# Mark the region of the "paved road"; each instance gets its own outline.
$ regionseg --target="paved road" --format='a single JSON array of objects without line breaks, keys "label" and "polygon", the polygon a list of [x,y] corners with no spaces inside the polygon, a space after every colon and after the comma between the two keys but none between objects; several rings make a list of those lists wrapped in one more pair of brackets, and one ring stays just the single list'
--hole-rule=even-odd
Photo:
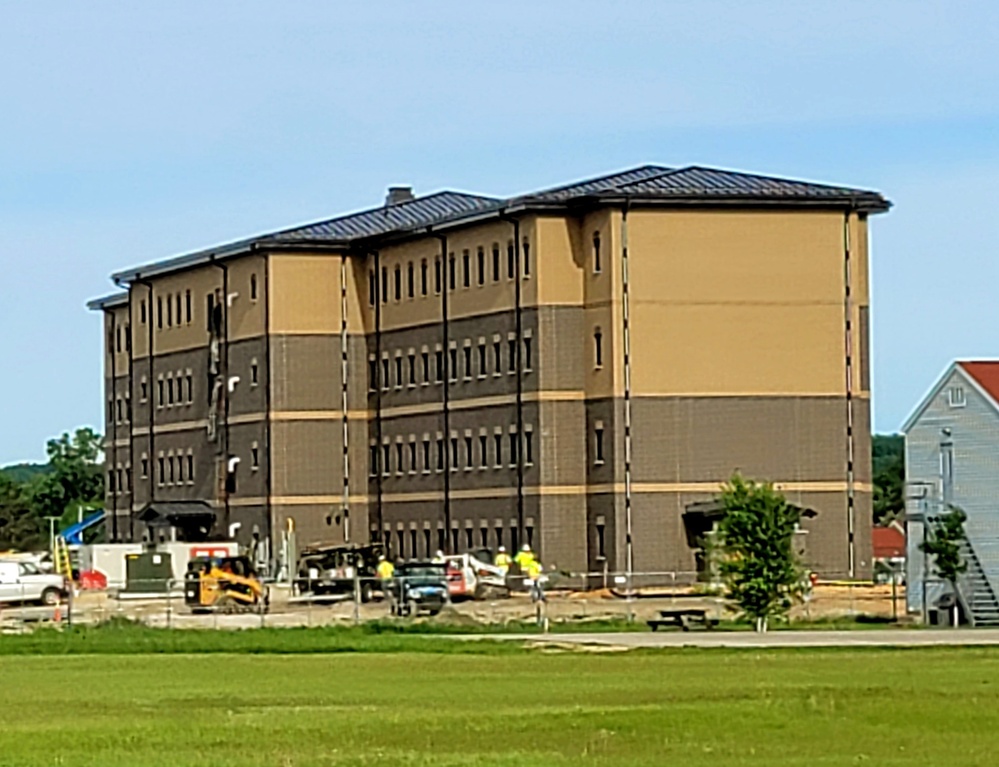
[{"label": "paved road", "polygon": [[747,632],[693,631],[614,633],[526,635],[491,635],[482,638],[563,644],[629,648],[714,647],[751,648],[800,647],[876,647],[953,646],[984,646],[999,645],[999,629],[873,629],[840,631],[782,631],[759,634]]}]

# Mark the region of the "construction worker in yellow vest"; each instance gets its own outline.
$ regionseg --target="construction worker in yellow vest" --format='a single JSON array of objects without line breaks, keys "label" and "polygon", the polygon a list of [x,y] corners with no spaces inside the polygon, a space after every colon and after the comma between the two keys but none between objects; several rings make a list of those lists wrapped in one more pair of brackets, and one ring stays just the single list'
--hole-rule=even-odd
[{"label": "construction worker in yellow vest", "polygon": [[385,581],[390,580],[394,575],[395,568],[392,562],[388,560],[383,556],[380,556],[376,571],[377,576],[380,580]]},{"label": "construction worker in yellow vest", "polygon": [[529,565],[535,560],[533,553],[529,544],[524,544],[521,549],[515,557],[514,561],[518,566],[522,573],[526,575]]},{"label": "construction worker in yellow vest", "polygon": [[505,576],[509,570],[512,560],[504,546],[500,546],[494,561],[495,566],[501,570]]},{"label": "construction worker in yellow vest", "polygon": [[529,591],[532,601],[536,602],[543,601],[545,599],[542,587],[543,567],[541,563],[533,555],[527,564],[524,573],[529,584]]}]

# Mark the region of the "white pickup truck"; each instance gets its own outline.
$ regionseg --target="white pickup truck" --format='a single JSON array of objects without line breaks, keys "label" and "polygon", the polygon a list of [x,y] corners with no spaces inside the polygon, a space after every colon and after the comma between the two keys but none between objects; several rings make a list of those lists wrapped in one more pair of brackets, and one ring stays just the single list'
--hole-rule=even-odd
[{"label": "white pickup truck", "polygon": [[55,605],[67,596],[66,584],[63,576],[42,572],[33,563],[24,561],[0,561],[0,604],[9,603],[39,602],[45,605]]}]

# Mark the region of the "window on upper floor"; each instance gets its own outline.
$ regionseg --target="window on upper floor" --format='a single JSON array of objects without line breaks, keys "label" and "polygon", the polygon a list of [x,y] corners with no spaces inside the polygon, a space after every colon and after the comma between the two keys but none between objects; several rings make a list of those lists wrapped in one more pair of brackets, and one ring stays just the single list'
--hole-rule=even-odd
[{"label": "window on upper floor", "polygon": [[594,364],[596,368],[601,368],[603,365],[603,351],[602,342],[603,338],[601,329],[598,326],[594,331],[593,337],[594,341]]},{"label": "window on upper floor", "polygon": [[182,323],[182,296],[179,292],[176,296],[176,325],[179,327]]},{"label": "window on upper floor", "polygon": [[[192,292],[188,289],[185,293],[185,314],[186,324],[190,325],[193,321],[193,307]],[[253,289],[253,297],[255,300],[255,278],[254,276]]]},{"label": "window on upper floor", "polygon": [[966,398],[965,389],[961,386],[953,386],[948,389],[948,403],[950,407],[955,408],[966,407]]},{"label": "window on upper floor", "polygon": [[386,266],[381,266],[381,295],[382,303],[388,303],[388,270]]},{"label": "window on upper floor", "polygon": [[394,271],[394,297],[395,301],[401,300],[402,294],[402,286],[401,267],[396,264]]},{"label": "window on upper floor", "polygon": [[407,297],[411,299],[415,297],[415,278],[414,265],[411,260],[407,265]]},{"label": "window on upper floor", "polygon": [[604,427],[602,422],[596,422],[594,430],[594,463],[599,464],[604,464]]},{"label": "window on upper floor", "polygon": [[485,255],[484,248],[480,246],[477,250],[477,284],[480,286],[484,285],[485,279]]},{"label": "window on upper floor", "polygon": [[436,256],[434,260],[434,289],[436,294],[440,294],[442,290],[442,265],[440,256]]},{"label": "window on upper floor", "polygon": [[257,276],[254,272],[250,276],[250,299],[255,302],[258,298],[258,285]]},{"label": "window on upper floor", "polygon": [[523,368],[524,372],[530,372],[532,369],[532,335],[525,335],[524,339],[523,354]]},{"label": "window on upper floor", "polygon": [[593,254],[593,269],[594,273],[599,273],[602,271],[601,250],[601,238],[599,232],[594,232],[592,240]]},{"label": "window on upper floor", "polygon": [[147,307],[145,299],[140,300],[140,324],[146,324],[147,320]]},{"label": "window on upper floor", "polygon": [[456,258],[454,253],[450,253],[448,260],[448,282],[449,290],[454,291],[456,288]]},{"label": "window on upper floor", "polygon": [[368,275],[368,295],[369,305],[374,306],[377,296],[377,288],[374,270],[369,270]]},{"label": "window on upper floor", "polygon": [[428,264],[426,259],[422,259],[420,270],[421,295],[425,297],[428,293]]},{"label": "window on upper floor", "polygon": [[162,330],[164,326],[163,299],[161,296],[157,296],[157,329]]},{"label": "window on upper floor", "polygon": [[421,351],[422,382],[425,386],[429,383],[430,379],[429,351]]},{"label": "window on upper floor", "polygon": [[515,247],[513,242],[509,240],[507,247],[507,278],[512,280],[515,276],[516,264]]},{"label": "window on upper floor", "polygon": [[497,283],[500,279],[501,273],[501,267],[500,263],[501,259],[500,251],[500,247],[498,243],[494,243],[492,246],[492,280]]},{"label": "window on upper floor", "polygon": [[522,277],[526,279],[530,277],[531,271],[531,255],[530,244],[527,238],[524,238],[522,245],[523,256],[522,261],[523,264]]}]

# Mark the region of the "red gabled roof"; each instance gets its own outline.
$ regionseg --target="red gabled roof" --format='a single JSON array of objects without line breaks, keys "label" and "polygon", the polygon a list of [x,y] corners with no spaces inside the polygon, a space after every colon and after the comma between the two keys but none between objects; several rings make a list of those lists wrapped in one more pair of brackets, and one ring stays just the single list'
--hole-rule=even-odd
[{"label": "red gabled roof", "polygon": [[999,361],[960,361],[956,363],[987,392],[995,401],[999,403]]},{"label": "red gabled roof", "polygon": [[875,559],[905,558],[906,548],[904,533],[896,523],[885,526],[874,526],[872,530],[872,546]]}]

